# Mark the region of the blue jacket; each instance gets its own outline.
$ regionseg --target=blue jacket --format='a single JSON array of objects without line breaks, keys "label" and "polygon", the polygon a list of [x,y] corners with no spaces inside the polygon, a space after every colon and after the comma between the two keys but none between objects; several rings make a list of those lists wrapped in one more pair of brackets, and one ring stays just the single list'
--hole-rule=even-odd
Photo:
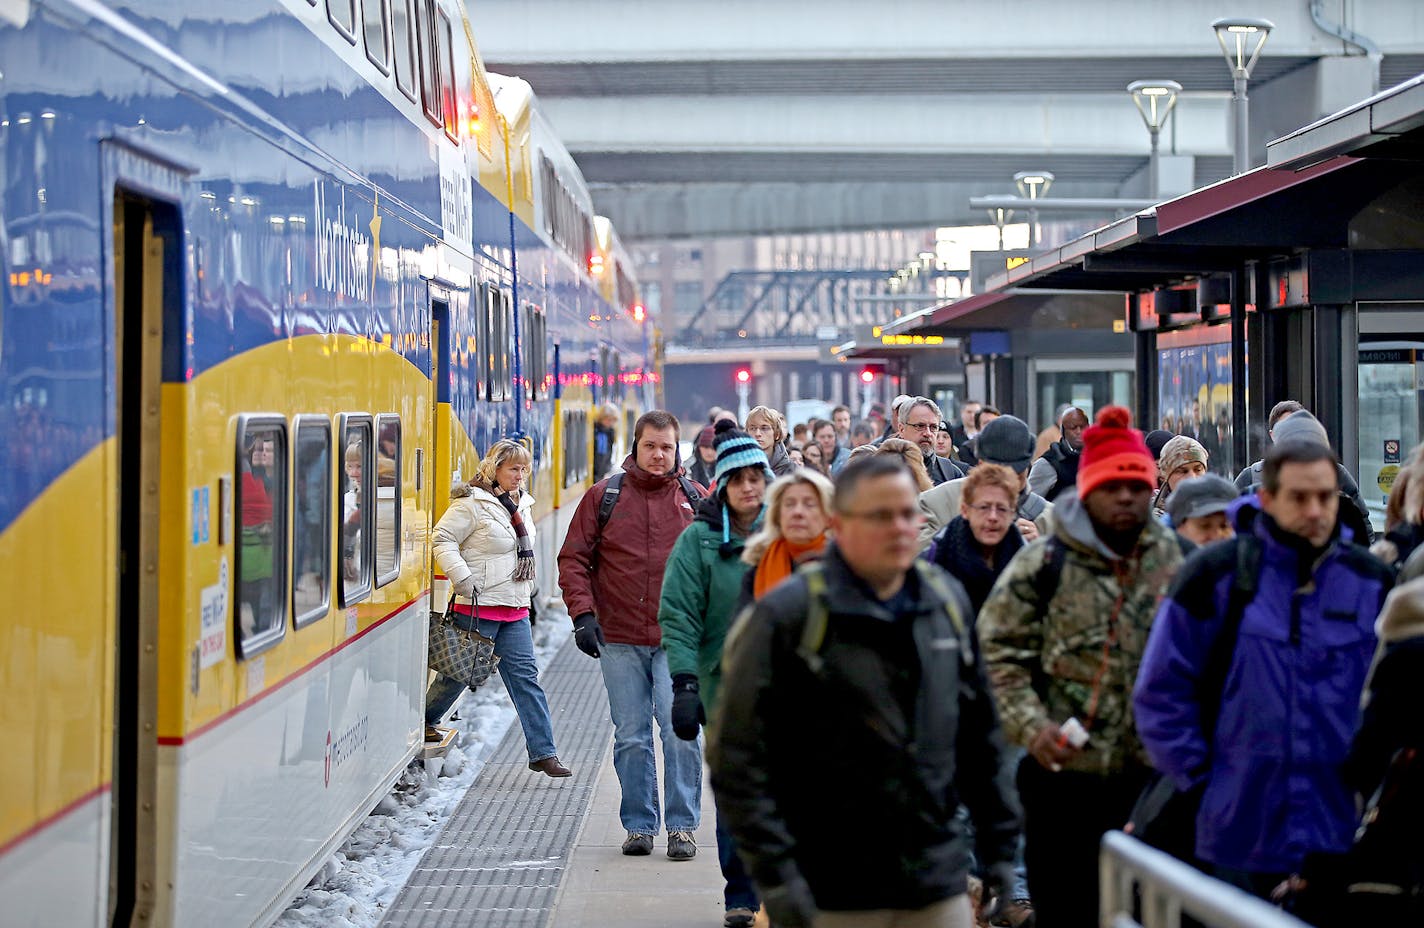
[{"label": "blue jacket", "polygon": [[1185,563],[1154,621],[1134,690],[1134,712],[1140,736],[1154,765],[1184,790],[1206,782],[1197,822],[1197,854],[1214,865],[1257,872],[1298,871],[1307,852],[1347,850],[1359,820],[1355,797],[1340,774],[1356,728],[1361,693],[1375,646],[1374,623],[1390,584],[1385,566],[1344,536],[1338,536],[1312,564],[1304,544],[1277,528],[1252,496],[1235,506],[1237,532],[1253,534],[1263,545],[1257,593],[1246,608],[1221,699],[1211,750],[1204,740],[1197,683],[1224,618],[1236,564],[1235,542],[1218,542],[1197,551]]}]

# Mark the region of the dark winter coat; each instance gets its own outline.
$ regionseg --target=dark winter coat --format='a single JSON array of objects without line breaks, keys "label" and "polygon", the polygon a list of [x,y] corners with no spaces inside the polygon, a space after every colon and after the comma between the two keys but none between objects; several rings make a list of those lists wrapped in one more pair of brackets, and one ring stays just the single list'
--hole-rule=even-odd
[{"label": "dark winter coat", "polygon": [[689,477],[700,485],[709,489],[713,488],[715,481],[715,464],[705,464],[694,447],[693,455],[694,461],[687,471]]},{"label": "dark winter coat", "polygon": [[[803,876],[822,910],[917,909],[966,891],[970,844],[954,814],[962,801],[975,821],[977,859],[986,867],[1012,858],[1017,830],[1017,806],[1002,761],[1003,746],[993,704],[972,637],[958,634],[939,597],[921,575],[938,569],[919,561],[907,579],[902,611],[893,614],[850,569],[832,543],[823,560],[828,626],[815,665],[798,652],[810,605],[804,570],[778,585],[753,607],[727,642],[720,709],[709,733],[708,756],[718,807],[757,883],[766,890]],[[968,623],[968,602],[947,577],[960,623]]]},{"label": "dark winter coat", "polygon": [[612,457],[614,445],[616,441],[616,431],[611,427],[606,426],[601,423],[596,423],[594,427],[594,451],[593,472],[595,480],[601,479],[608,474],[612,467]]},{"label": "dark winter coat", "polygon": [[790,458],[785,446],[780,442],[773,442],[772,450],[769,456],[769,465],[774,475],[780,477],[794,470],[796,466]]},{"label": "dark winter coat", "polygon": [[957,516],[935,535],[931,544],[930,560],[954,576],[964,587],[969,598],[973,614],[976,618],[998,577],[1006,568],[1013,557],[1025,544],[1019,531],[1013,524],[995,550],[993,567],[987,565],[980,553],[980,548],[973,536],[971,526],[965,517]]},{"label": "dark winter coat", "polygon": [[967,475],[949,459],[931,453],[925,459],[927,473],[933,484],[937,486],[950,481],[960,479]]},{"label": "dark winter coat", "polygon": [[657,616],[667,558],[683,529],[692,522],[695,513],[675,474],[656,476],[644,471],[630,454],[624,461],[621,494],[600,534],[598,514],[607,479],[599,482],[579,501],[558,558],[559,586],[571,617],[594,613],[608,642],[657,647],[662,641]]},{"label": "dark winter coat", "polygon": [[1338,536],[1321,552],[1279,529],[1249,496],[1234,510],[1238,535],[1252,534],[1262,546],[1258,590],[1245,611],[1223,691],[1212,746],[1203,739],[1197,682],[1225,616],[1236,567],[1235,543],[1219,543],[1197,550],[1184,566],[1155,620],[1133,694],[1138,731],[1154,765],[1183,789],[1206,783],[1197,823],[1197,854],[1217,866],[1257,872],[1298,871],[1308,853],[1345,851],[1358,822],[1355,799],[1340,772],[1356,728],[1359,699],[1375,645],[1374,623],[1390,584],[1389,570],[1365,550]]}]

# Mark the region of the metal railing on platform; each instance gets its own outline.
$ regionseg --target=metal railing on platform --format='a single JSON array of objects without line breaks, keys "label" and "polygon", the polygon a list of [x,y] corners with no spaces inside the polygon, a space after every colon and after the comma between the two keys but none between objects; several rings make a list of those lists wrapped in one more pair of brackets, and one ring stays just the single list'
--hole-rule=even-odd
[{"label": "metal railing on platform", "polygon": [[1309,928],[1304,922],[1235,887],[1214,878],[1122,832],[1107,832],[1102,841],[1100,860],[1100,928],[1180,928],[1184,914],[1208,928]]}]

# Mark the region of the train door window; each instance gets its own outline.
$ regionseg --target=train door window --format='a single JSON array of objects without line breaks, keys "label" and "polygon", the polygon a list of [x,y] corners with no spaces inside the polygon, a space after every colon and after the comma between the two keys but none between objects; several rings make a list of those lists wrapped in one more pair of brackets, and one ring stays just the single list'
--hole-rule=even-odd
[{"label": "train door window", "polygon": [[292,593],[294,626],[300,628],[326,615],[330,603],[332,480],[330,423],[325,416],[301,416],[296,420],[293,480],[293,582]]},{"label": "train door window", "polygon": [[441,126],[438,48],[434,40],[431,12],[431,0],[414,0],[416,17],[415,22],[416,45],[419,52],[419,69],[422,103],[425,114],[431,123],[437,126]]},{"label": "train door window", "polygon": [[389,74],[389,47],[386,21],[387,17],[386,0],[362,0],[363,29],[366,57],[384,74]]},{"label": "train door window", "polygon": [[480,398],[487,401],[493,399],[495,368],[495,350],[494,345],[496,336],[495,321],[497,300],[495,289],[491,284],[481,284],[480,308],[477,314],[477,341],[478,361],[476,374]]},{"label": "train door window", "polygon": [[402,439],[401,422],[399,415],[387,414],[377,417],[376,477],[375,486],[375,537],[376,587],[384,586],[399,576],[400,556],[401,506]]},{"label": "train door window", "polygon": [[399,90],[413,102],[416,98],[414,76],[417,64],[413,40],[411,6],[412,0],[391,0],[392,4],[390,8],[392,31],[394,68],[396,83]]},{"label": "train door window", "polygon": [[285,420],[275,416],[242,416],[238,422],[236,471],[238,475],[235,504],[239,525],[236,559],[237,594],[235,598],[239,658],[248,658],[275,644],[285,634],[286,598],[286,571],[287,433]]},{"label": "train door window", "polygon": [[329,21],[336,27],[339,32],[351,42],[355,43],[355,0],[327,0],[326,6]]},{"label": "train door window", "polygon": [[486,302],[489,328],[489,344],[487,350],[489,361],[488,399],[493,402],[509,399],[511,379],[510,345],[511,323],[511,304],[507,293],[492,285],[487,288],[488,297]]},{"label": "train door window", "polygon": [[441,110],[444,130],[451,141],[457,141],[458,117],[454,63],[454,44],[450,20],[443,11],[437,11],[436,38],[439,51],[438,64],[440,71]]},{"label": "train door window", "polygon": [[349,414],[341,416],[342,480],[340,543],[342,582],[341,606],[345,607],[360,601],[370,594],[372,586],[372,515],[374,462],[372,424],[370,416],[362,414]]}]

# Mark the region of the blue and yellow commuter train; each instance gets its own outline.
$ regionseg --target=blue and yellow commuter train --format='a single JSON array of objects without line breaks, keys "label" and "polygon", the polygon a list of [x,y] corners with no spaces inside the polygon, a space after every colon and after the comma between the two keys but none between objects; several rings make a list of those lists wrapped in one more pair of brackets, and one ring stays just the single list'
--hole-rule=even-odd
[{"label": "blue and yellow commuter train", "polygon": [[244,925],[269,923],[378,800],[421,747],[427,616],[446,586],[433,574],[427,537],[449,494],[495,436],[517,436],[531,445],[545,578],[562,521],[590,482],[590,411],[612,401],[632,417],[656,395],[657,345],[622,257],[599,243],[586,186],[523,82],[486,75],[462,0],[0,0],[0,578],[10,603],[0,624],[0,882],[6,924]]}]

